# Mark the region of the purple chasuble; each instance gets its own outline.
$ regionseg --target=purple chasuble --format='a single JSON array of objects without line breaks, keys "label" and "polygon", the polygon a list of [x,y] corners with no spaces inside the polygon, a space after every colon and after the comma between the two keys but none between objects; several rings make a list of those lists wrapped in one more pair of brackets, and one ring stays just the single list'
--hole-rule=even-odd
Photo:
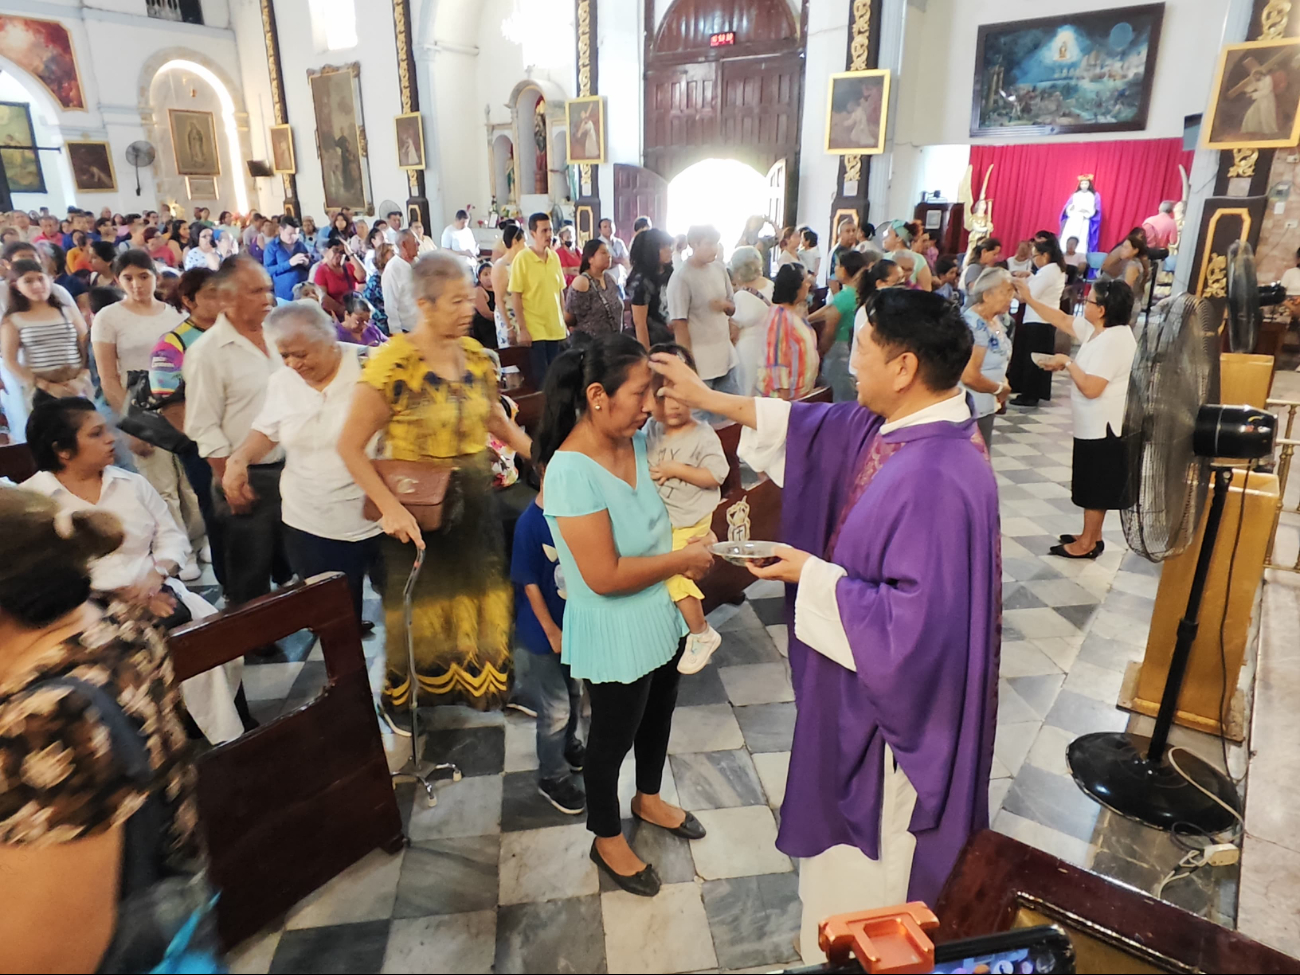
[{"label": "purple chasuble", "polygon": [[933,904],[968,837],[988,825],[988,790],[995,734],[1001,631],[1000,525],[995,477],[974,421],[920,424],[879,435],[883,419],[855,404],[793,404],[790,411],[783,495],[800,503],[783,505],[782,541],[836,563],[848,572],[837,584],[837,602],[858,672],[849,671],[796,639],[794,623],[795,586],[786,586],[790,662],[797,709],[788,780],[777,845],[787,855],[811,858],[840,843],[854,846],[878,860],[885,744],[918,793],[909,831],[917,838],[908,897]]}]

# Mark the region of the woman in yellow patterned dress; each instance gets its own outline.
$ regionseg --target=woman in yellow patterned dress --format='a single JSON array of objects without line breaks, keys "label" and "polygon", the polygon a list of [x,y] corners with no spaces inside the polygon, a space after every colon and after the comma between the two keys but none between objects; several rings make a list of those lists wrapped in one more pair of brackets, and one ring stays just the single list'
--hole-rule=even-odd
[{"label": "woman in yellow patterned dress", "polygon": [[[473,293],[464,262],[442,251],[421,257],[413,266],[413,286],[421,317],[414,332],[396,334],[373,353],[364,369],[337,449],[354,478],[378,508],[386,536],[383,549],[387,579],[384,600],[387,634],[387,677],[383,698],[389,721],[404,730],[411,686],[405,640],[403,592],[418,547],[428,549],[414,595],[413,630],[419,699],[430,704],[464,704],[479,710],[498,708],[506,701],[511,665],[512,590],[504,560],[502,530],[491,492],[491,455],[486,446],[489,433],[528,457],[532,442],[506,415],[501,405],[494,362],[468,334],[474,313]],[[422,535],[414,517],[396,499],[367,457],[365,447],[376,433],[382,434],[381,457],[455,465],[457,490],[464,508],[442,531]]]}]

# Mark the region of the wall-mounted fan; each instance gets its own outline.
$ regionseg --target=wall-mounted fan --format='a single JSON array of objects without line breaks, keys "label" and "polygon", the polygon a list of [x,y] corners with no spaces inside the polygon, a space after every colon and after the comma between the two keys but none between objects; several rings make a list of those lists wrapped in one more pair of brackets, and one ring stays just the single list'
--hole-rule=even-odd
[{"label": "wall-mounted fan", "polygon": [[1072,775],[1081,788],[1100,803],[1129,818],[1166,830],[1184,822],[1210,833],[1222,832],[1239,819],[1240,800],[1232,780],[1209,764],[1183,752],[1175,765],[1166,757],[1167,741],[1196,632],[1201,603],[1233,469],[1212,465],[1216,457],[1255,459],[1272,455],[1277,419],[1266,410],[1218,405],[1218,323],[1212,306],[1201,297],[1185,294],[1171,300],[1162,319],[1148,322],[1141,331],[1129,385],[1124,434],[1128,447],[1131,505],[1121,513],[1126,539],[1135,552],[1155,563],[1182,552],[1193,543],[1202,517],[1212,474],[1213,494],[1185,612],[1181,621],[1156,721],[1150,738],[1125,732],[1088,734],[1073,741],[1066,752]]},{"label": "wall-mounted fan", "polygon": [[149,166],[154,162],[156,154],[155,148],[148,141],[135,141],[128,146],[125,153],[126,161],[134,167],[136,179],[136,196],[142,195],[139,171],[141,166]]}]

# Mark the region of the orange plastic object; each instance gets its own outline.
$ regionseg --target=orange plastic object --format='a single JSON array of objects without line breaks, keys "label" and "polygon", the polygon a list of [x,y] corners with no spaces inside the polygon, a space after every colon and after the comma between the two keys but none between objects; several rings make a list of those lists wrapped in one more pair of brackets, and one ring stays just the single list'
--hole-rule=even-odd
[{"label": "orange plastic object", "polygon": [[937,916],[921,901],[909,904],[835,916],[823,921],[819,928],[819,945],[832,964],[844,964],[853,954],[867,973],[923,973],[932,971],[934,966],[934,944],[925,932],[939,926]]}]

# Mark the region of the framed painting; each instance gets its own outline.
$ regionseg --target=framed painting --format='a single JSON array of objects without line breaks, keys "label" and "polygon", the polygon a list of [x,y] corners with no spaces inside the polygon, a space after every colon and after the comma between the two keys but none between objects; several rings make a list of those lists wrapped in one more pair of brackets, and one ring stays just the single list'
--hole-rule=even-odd
[{"label": "framed painting", "polygon": [[187,194],[191,200],[210,200],[214,201],[219,199],[218,185],[216,178],[205,176],[192,176],[186,178]]},{"label": "framed painting", "polygon": [[6,179],[11,192],[44,193],[46,188],[43,172],[35,145],[29,105],[25,103],[0,102],[0,158],[3,162]]},{"label": "framed painting", "polygon": [[286,124],[270,126],[270,145],[273,171],[277,174],[286,173],[292,174],[296,172],[296,162],[291,125]]},{"label": "framed painting", "polygon": [[979,26],[970,136],[1034,136],[1143,130],[1146,126],[1165,4],[1159,3]]},{"label": "framed painting", "polygon": [[86,106],[70,35],[66,27],[61,22],[2,14],[0,18],[0,54],[38,79],[64,110],[85,110]]},{"label": "framed painting", "polygon": [[886,69],[836,73],[830,76],[827,104],[826,153],[871,155],[883,152],[888,119],[890,80],[890,72]]},{"label": "framed painting", "polygon": [[1210,103],[1201,125],[1207,148],[1220,149],[1290,147],[1300,142],[1300,38],[1284,38],[1229,45],[1221,53]]},{"label": "framed painting", "polygon": [[366,140],[362,115],[359,81],[359,61],[340,66],[328,66],[307,72],[313,100],[318,152],[321,163],[326,208],[331,210],[346,207],[359,212],[369,212],[371,202]]},{"label": "framed painting", "polygon": [[421,170],[425,168],[423,127],[421,114],[416,112],[395,116],[395,129],[398,152],[398,167],[404,170]]},{"label": "framed painting", "polygon": [[101,141],[67,141],[65,145],[77,190],[87,192],[111,192],[117,189],[109,143]]},{"label": "framed painting", "polygon": [[567,131],[567,162],[571,165],[596,165],[605,163],[606,130],[605,125],[605,100],[601,95],[567,100],[565,104]]},{"label": "framed painting", "polygon": [[169,116],[174,158],[178,174],[186,176],[219,176],[221,171],[214,115],[210,112],[169,109]]}]

